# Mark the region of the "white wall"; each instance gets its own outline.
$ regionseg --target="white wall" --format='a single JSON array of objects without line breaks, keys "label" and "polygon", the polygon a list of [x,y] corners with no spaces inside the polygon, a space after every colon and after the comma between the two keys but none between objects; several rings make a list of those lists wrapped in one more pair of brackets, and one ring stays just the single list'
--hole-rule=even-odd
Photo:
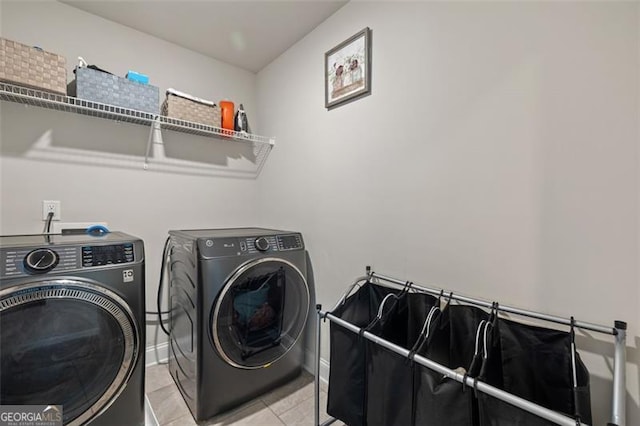
[{"label": "white wall", "polygon": [[[122,76],[130,68],[148,73],[162,92],[170,86],[213,100],[226,96],[243,102],[259,134],[277,135],[277,145],[257,181],[147,172],[134,169],[30,160],[31,144],[48,136],[56,146],[138,155],[145,150],[147,129],[0,102],[0,233],[32,233],[41,231],[40,200],[61,199],[64,221],[104,220],[116,228],[144,238],[147,250],[147,304],[154,307],[161,246],[169,228],[258,225],[302,230],[314,263],[319,302],[331,307],[348,283],[370,265],[380,272],[519,306],[601,323],[622,319],[629,321],[628,424],[639,424],[640,265],[639,80],[639,5],[635,3],[491,3],[351,2],[260,73],[256,81],[254,75],[56,2],[1,2],[1,36],[42,47],[68,57],[69,80],[76,55]],[[373,94],[329,113],[323,108],[323,53],[366,25],[373,29]],[[612,351],[605,337],[579,340],[594,377],[595,424],[603,424],[607,408],[596,396],[606,395],[608,372],[601,355]],[[195,154],[212,155],[207,141],[175,138],[173,144],[185,143]]]},{"label": "white wall", "polygon": [[[144,171],[140,160],[138,168],[92,165],[92,152],[144,156],[149,131],[147,127],[69,114],[2,101],[0,119],[1,152],[0,163],[0,234],[37,233],[42,231],[41,200],[61,200],[63,222],[107,221],[111,230],[122,230],[145,240],[147,275],[147,310],[154,310],[162,247],[169,229],[247,226],[254,222],[255,180],[219,177],[210,177]],[[231,66],[57,2],[1,2],[1,36],[63,55],[68,60],[68,80],[72,80],[77,55],[120,76],[133,69],[150,75],[151,83],[158,86],[163,100],[165,88],[171,87],[215,101],[225,97],[243,102],[249,115],[255,106],[255,74]],[[233,161],[215,140],[164,132],[167,149],[179,157],[189,151],[189,157],[223,164]],[[55,147],[87,150],[86,163],[72,164],[44,159],[36,161],[31,159],[32,145],[43,138],[49,138]],[[154,343],[157,329],[148,327],[148,344]]]},{"label": "white wall", "polygon": [[[639,280],[639,142],[640,48],[638,3],[584,2],[557,3],[455,2],[351,2],[258,74],[258,110],[265,133],[278,135],[278,144],[259,178],[258,202],[266,225],[302,230],[314,263],[318,300],[326,307],[333,306],[347,285],[370,265],[378,272],[508,304],[598,323],[611,324],[617,319],[629,321],[628,424],[640,424],[638,354],[640,297]],[[325,51],[367,26],[373,30],[372,95],[331,111],[324,110],[323,61]],[[602,356],[612,354],[611,339],[599,335],[578,340],[593,377],[594,424],[607,423],[611,374]],[[322,357],[328,358],[326,329]]]}]

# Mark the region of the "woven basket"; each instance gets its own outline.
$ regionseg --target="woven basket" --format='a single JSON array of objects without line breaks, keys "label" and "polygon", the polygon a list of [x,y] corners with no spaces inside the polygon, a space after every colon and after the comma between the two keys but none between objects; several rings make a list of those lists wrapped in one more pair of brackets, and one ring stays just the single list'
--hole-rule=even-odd
[{"label": "woven basket", "polygon": [[201,103],[169,93],[167,93],[166,98],[162,105],[162,115],[173,118],[192,122],[204,124],[215,127],[221,127],[221,119],[220,110],[217,105],[210,105]]},{"label": "woven basket", "polygon": [[0,81],[26,86],[66,95],[66,86],[67,82],[65,57],[0,37]]},{"label": "woven basket", "polygon": [[159,88],[149,84],[144,84],[111,74],[85,67],[78,67],[75,71],[76,78],[67,86],[68,94],[86,100],[155,114],[159,114]]}]

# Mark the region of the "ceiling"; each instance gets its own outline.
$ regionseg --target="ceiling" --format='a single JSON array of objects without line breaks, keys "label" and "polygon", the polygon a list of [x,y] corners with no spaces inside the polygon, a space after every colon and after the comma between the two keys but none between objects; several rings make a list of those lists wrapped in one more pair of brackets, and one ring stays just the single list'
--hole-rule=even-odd
[{"label": "ceiling", "polygon": [[95,1],[77,0],[61,0],[63,3],[208,56],[253,72],[259,71],[298,41],[345,4],[349,0],[312,0],[282,1],[268,0],[256,1],[234,0],[135,0],[124,1],[102,0]]}]

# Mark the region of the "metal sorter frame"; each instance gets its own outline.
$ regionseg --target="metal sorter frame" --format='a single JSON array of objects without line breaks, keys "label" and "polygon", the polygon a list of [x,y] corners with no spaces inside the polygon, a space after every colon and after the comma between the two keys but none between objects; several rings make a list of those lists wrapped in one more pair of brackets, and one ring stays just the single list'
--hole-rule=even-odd
[{"label": "metal sorter frame", "polygon": [[[609,426],[626,426],[625,404],[626,392],[626,322],[616,320],[613,327],[609,327],[575,320],[574,327],[614,336],[615,346],[613,380],[612,413]],[[479,381],[474,383],[474,379],[463,375],[419,355],[415,355],[413,361],[449,378],[472,387],[476,386],[477,390],[559,425],[568,426],[576,426],[576,420]],[[320,369],[321,319],[327,319],[355,333],[362,333],[363,337],[404,357],[409,356],[409,350],[389,342],[367,331],[362,332],[360,328],[331,314],[322,310],[321,305],[316,305],[317,315],[315,355],[315,409],[314,426],[326,426],[337,420],[332,418],[321,424],[320,419]],[[500,305],[499,310],[505,312],[565,325],[571,325],[571,320],[564,318],[507,306]],[[368,280],[374,280],[378,283],[405,286],[407,282],[373,272],[367,266],[367,275],[359,278],[352,284],[343,297],[344,299],[358,283]],[[491,309],[492,303],[481,300],[463,296],[444,290],[445,294],[451,294],[451,299]],[[428,288],[410,282],[411,288],[436,296],[441,295],[443,290]]]}]

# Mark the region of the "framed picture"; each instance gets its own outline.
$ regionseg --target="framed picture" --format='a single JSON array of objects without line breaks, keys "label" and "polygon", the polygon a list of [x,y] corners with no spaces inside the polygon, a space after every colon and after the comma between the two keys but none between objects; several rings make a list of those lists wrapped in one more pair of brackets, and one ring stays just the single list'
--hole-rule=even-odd
[{"label": "framed picture", "polygon": [[329,109],[371,93],[371,30],[367,27],[351,37],[325,53],[325,107]]}]

